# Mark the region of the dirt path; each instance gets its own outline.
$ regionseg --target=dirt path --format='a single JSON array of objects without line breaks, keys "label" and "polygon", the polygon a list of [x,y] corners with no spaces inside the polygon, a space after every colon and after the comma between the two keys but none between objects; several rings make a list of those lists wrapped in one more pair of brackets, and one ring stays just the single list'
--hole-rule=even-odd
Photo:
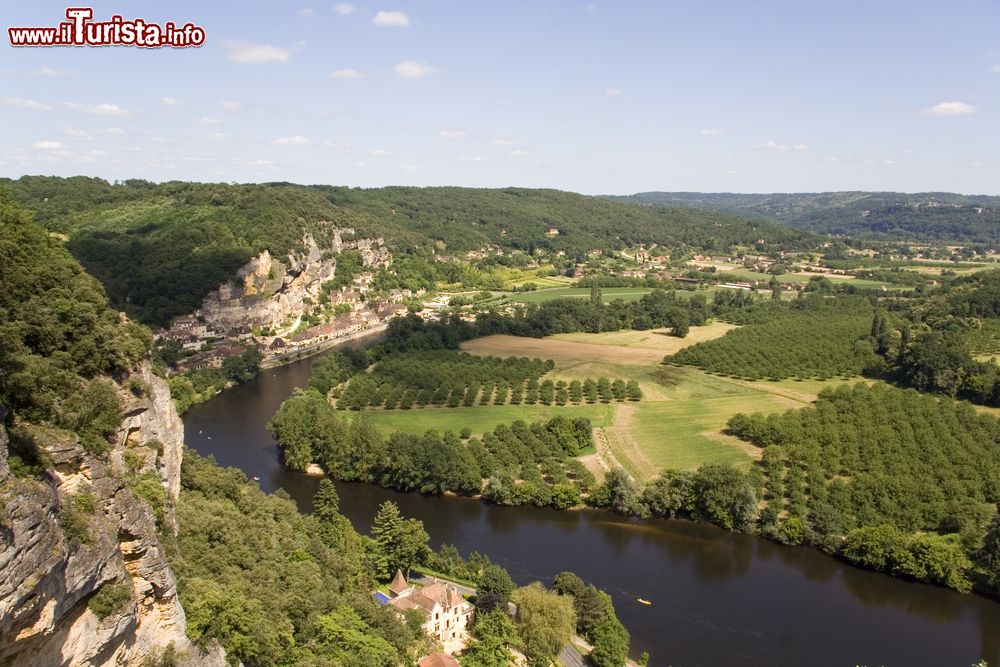
[{"label": "dirt path", "polygon": [[[627,403],[616,404],[612,425],[601,429],[594,429],[602,431],[601,438],[595,439],[598,443],[598,451],[607,466],[623,467],[642,481],[654,477],[658,469],[647,456],[634,437],[631,428],[635,420],[636,410],[635,406]],[[616,448],[624,460],[632,465],[627,467],[623,466],[616,453]]]}]

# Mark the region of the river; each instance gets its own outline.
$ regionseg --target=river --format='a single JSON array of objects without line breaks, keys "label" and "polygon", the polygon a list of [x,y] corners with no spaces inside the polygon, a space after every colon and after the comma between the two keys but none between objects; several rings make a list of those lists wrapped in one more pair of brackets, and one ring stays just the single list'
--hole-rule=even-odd
[{"label": "river", "polygon": [[[632,634],[632,656],[649,650],[652,665],[764,666],[769,665],[886,665],[967,667],[984,657],[992,666],[1000,665],[1000,603],[856,569],[811,549],[785,547],[757,538],[689,522],[630,520],[603,512],[491,506],[478,501],[398,493],[368,485],[337,483],[343,512],[359,531],[368,531],[380,502],[392,498],[405,515],[423,520],[434,547],[451,542],[465,555],[476,549],[505,567],[520,585],[534,579],[548,583],[559,571],[570,570],[612,594],[619,617]],[[267,491],[285,489],[306,512],[319,480],[282,468],[275,443],[263,426],[285,398],[308,380],[312,359],[264,371],[261,376],[190,409],[184,420],[187,444],[201,454],[213,454],[220,465],[238,467]],[[649,607],[636,602],[637,596],[652,601]]]}]

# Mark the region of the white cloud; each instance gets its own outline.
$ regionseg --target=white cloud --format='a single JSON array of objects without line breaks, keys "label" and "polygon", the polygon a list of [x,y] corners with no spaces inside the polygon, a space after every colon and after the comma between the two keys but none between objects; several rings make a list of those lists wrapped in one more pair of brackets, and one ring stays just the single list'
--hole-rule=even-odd
[{"label": "white cloud", "polygon": [[713,128],[707,129],[701,129],[699,134],[703,136],[720,136],[724,133],[721,129]]},{"label": "white cloud", "polygon": [[178,107],[183,105],[182,101],[176,98],[170,97],[161,97],[160,100],[165,105],[173,107]]},{"label": "white cloud", "polygon": [[35,73],[40,76],[51,77],[56,77],[61,76],[62,73],[59,71],[49,67],[44,66],[37,69]]},{"label": "white cloud", "polygon": [[309,143],[309,140],[305,137],[298,135],[279,138],[271,142],[276,145],[288,146],[299,145],[305,145]]},{"label": "white cloud", "polygon": [[105,103],[94,105],[86,105],[67,102],[62,105],[65,109],[98,115],[111,116],[130,118],[134,115],[131,111],[121,108],[117,104]]},{"label": "white cloud", "polygon": [[399,166],[403,171],[407,171],[409,172],[414,171],[418,169],[418,166],[414,165],[407,164],[403,164]]},{"label": "white cloud", "polygon": [[299,18],[310,18],[315,16],[315,11],[310,8],[304,8],[297,11],[296,14]]},{"label": "white cloud", "polygon": [[517,149],[509,152],[509,155],[517,157],[520,157],[529,155],[529,152],[521,149]]},{"label": "white cloud", "polygon": [[45,140],[32,144],[32,147],[37,149],[44,150],[57,150],[62,149],[62,145],[60,142],[51,140]]},{"label": "white cloud", "polygon": [[612,97],[621,95],[623,91],[621,88],[612,88],[614,87],[605,89],[605,94]]},{"label": "white cloud", "polygon": [[395,71],[398,76],[409,79],[419,79],[438,71],[438,69],[427,64],[414,61],[403,61],[395,66]]},{"label": "white cloud", "polygon": [[800,143],[790,144],[777,142],[770,140],[762,144],[757,146],[754,148],[776,151],[807,151],[809,148],[808,144]]},{"label": "white cloud", "polygon": [[242,109],[243,107],[242,103],[235,101],[226,101],[221,104],[223,110],[228,111],[237,111]]},{"label": "white cloud", "polygon": [[4,106],[28,109],[42,111],[51,111],[53,106],[39,102],[35,100],[22,98],[4,98]]},{"label": "white cloud", "polygon": [[230,40],[223,44],[223,48],[227,51],[229,60],[244,64],[252,64],[268,62],[288,62],[291,54],[290,50],[269,45]]},{"label": "white cloud", "polygon": [[594,4],[586,4],[584,10],[588,13],[594,15],[600,14],[601,10]]},{"label": "white cloud", "polygon": [[441,130],[438,134],[439,137],[447,139],[459,139],[465,137],[466,133],[461,130]]},{"label": "white cloud", "polygon": [[213,133],[206,133],[201,135],[197,137],[199,139],[212,141],[223,140],[228,136],[221,132],[215,132]]},{"label": "white cloud", "polygon": [[951,102],[943,102],[924,110],[924,114],[932,116],[944,116],[967,115],[976,113],[977,107],[962,102],[955,101]]},{"label": "white cloud", "polygon": [[407,27],[411,24],[408,15],[403,12],[393,11],[378,11],[372,21],[372,24],[378,27]]},{"label": "white cloud", "polygon": [[333,9],[337,13],[343,16],[346,16],[354,13],[358,10],[356,7],[346,2],[342,2],[335,5]]},{"label": "white cloud", "polygon": [[1000,64],[994,64],[991,69],[992,73],[996,74],[1000,74]]},{"label": "white cloud", "polygon": [[485,160],[479,156],[472,156],[468,157],[460,158],[459,161],[466,162],[482,162]]},{"label": "white cloud", "polygon": [[101,131],[105,134],[115,136],[123,135],[126,132],[122,128],[112,127]]},{"label": "white cloud", "polygon": [[198,119],[198,124],[205,125],[209,125],[218,124],[222,122],[221,120],[213,117],[203,116]]},{"label": "white cloud", "polygon": [[82,129],[78,128],[64,128],[63,132],[74,139],[91,141],[93,138],[91,134]]},{"label": "white cloud", "polygon": [[370,154],[373,156],[379,156],[377,157],[386,156],[390,153],[387,150],[383,149],[374,149],[376,150],[372,150]]},{"label": "white cloud", "polygon": [[330,74],[330,78],[339,79],[361,79],[364,75],[360,72],[356,70],[347,68],[349,69],[342,69],[334,71]]},{"label": "white cloud", "polygon": [[488,141],[489,145],[500,146],[504,146],[515,145],[518,143],[512,140],[501,138],[495,138]]}]

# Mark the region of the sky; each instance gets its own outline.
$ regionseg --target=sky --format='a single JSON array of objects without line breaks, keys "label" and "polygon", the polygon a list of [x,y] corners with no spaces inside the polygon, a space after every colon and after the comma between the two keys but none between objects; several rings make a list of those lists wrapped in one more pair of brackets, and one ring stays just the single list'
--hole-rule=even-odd
[{"label": "sky", "polygon": [[[4,33],[0,47],[0,176],[37,174],[225,182],[285,181],[356,186],[429,185],[549,187],[591,194],[625,194],[642,191],[785,192],[848,190],[948,191],[1000,195],[1000,0],[745,1],[693,0],[564,2],[301,0],[297,2],[143,1],[95,2],[95,21],[113,16],[203,26],[206,42],[199,48],[71,47],[13,48]],[[53,26],[65,19],[66,4],[35,0],[4,7],[2,27]]]}]

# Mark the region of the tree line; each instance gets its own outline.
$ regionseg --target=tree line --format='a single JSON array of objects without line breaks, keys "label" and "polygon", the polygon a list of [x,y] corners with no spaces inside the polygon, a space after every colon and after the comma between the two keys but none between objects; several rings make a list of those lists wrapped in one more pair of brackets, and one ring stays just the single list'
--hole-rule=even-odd
[{"label": "tree line", "polygon": [[363,412],[350,418],[337,412],[320,392],[309,389],[296,393],[284,402],[267,425],[277,439],[287,466],[300,470],[316,462],[332,477],[349,481],[363,481],[401,490],[435,494],[450,492],[465,495],[482,495],[488,500],[502,504],[530,504],[569,507],[577,505],[594,484],[593,476],[574,457],[594,445],[589,419],[558,417],[530,424],[520,421],[498,427],[479,438],[466,431],[459,435],[429,431],[420,436],[396,431],[386,438],[374,429]]}]

